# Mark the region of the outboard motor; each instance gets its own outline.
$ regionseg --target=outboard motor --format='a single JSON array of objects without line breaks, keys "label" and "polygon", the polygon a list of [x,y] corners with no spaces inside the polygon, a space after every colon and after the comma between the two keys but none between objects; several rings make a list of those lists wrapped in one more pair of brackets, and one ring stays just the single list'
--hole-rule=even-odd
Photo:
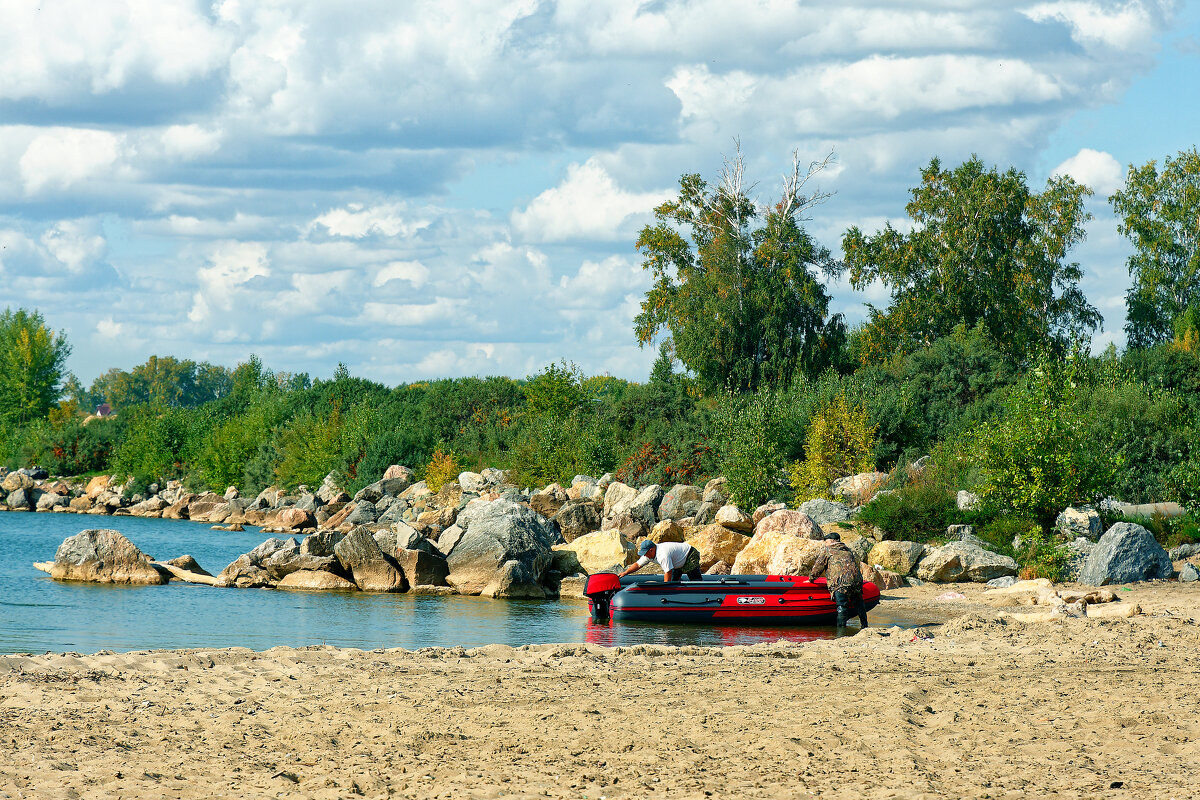
[{"label": "outboard motor", "polygon": [[598,573],[589,576],[585,588],[584,594],[589,598],[589,607],[593,620],[597,622],[607,622],[610,618],[610,603],[612,596],[622,588],[619,577],[613,573]]}]

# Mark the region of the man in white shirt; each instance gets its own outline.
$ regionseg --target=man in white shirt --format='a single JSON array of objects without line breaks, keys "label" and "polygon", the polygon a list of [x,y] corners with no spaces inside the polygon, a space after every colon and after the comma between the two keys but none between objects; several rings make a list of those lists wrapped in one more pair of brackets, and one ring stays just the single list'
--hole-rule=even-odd
[{"label": "man in white shirt", "polygon": [[700,554],[695,548],[685,543],[673,542],[665,542],[657,544],[647,539],[642,541],[638,549],[639,557],[637,561],[618,574],[618,577],[623,577],[636,571],[653,560],[658,562],[663,569],[665,582],[680,580],[682,575],[686,575],[690,581],[702,581],[702,573],[700,569]]}]

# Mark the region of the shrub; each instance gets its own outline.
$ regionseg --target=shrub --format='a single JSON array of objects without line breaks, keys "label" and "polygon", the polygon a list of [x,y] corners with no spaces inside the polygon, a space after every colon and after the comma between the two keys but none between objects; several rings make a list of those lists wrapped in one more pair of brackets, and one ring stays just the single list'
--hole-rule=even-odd
[{"label": "shrub", "polygon": [[1002,418],[975,429],[972,437],[977,459],[984,474],[978,492],[985,505],[1031,517],[1048,530],[1061,509],[1077,503],[1098,501],[1112,485],[1121,462],[1120,457],[1109,448],[1097,447],[1087,434],[1086,425],[1076,412],[1076,359],[1071,359],[1064,365],[1041,360],[1027,382],[1012,393],[1006,401]]},{"label": "shrub", "polygon": [[424,479],[429,490],[437,493],[445,485],[457,479],[458,474],[462,471],[453,454],[445,451],[442,446],[438,446],[433,453],[429,462],[424,469]]},{"label": "shrub", "polygon": [[281,457],[276,467],[276,477],[282,486],[292,489],[300,485],[318,486],[326,475],[336,470],[341,461],[341,440],[343,423],[341,411],[336,407],[328,414],[322,417],[308,410],[303,411],[287,423],[282,430],[278,441]]},{"label": "shrub", "polygon": [[871,459],[875,444],[875,428],[869,424],[866,408],[850,404],[844,395],[840,395],[831,402],[820,409],[812,419],[805,438],[805,460],[792,465],[788,471],[797,504],[813,498],[828,497],[831,484],[838,478],[872,470],[874,466]]},{"label": "shrub", "polygon": [[1027,530],[1021,541],[1021,546],[1016,557],[1021,568],[1019,574],[1022,579],[1045,578],[1057,582],[1062,579],[1070,559],[1070,553],[1065,544],[1046,532],[1038,524],[1032,524]]},{"label": "shrub", "polygon": [[882,530],[901,540],[922,541],[945,535],[946,527],[953,522],[956,508],[954,497],[943,488],[932,483],[917,481],[884,495],[878,496],[862,507],[858,514],[859,520]]}]

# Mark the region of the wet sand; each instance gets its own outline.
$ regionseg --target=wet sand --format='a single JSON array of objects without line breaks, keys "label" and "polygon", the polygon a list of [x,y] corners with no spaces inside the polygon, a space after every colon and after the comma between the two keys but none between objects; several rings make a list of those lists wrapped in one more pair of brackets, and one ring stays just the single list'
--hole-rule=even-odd
[{"label": "wet sand", "polygon": [[[1200,585],[1161,584],[1117,592],[1123,604],[1139,604],[1146,614],[1129,619],[1069,619],[1028,624],[1002,615],[1040,611],[1024,607],[997,610],[984,602],[981,586],[927,586],[886,593],[885,603],[898,612],[940,623],[917,629],[872,629],[839,640],[723,648],[569,645],[370,652],[332,648],[181,651],[86,655],[0,656],[0,798],[418,797],[429,798],[560,797],[564,798],[711,797],[1023,798],[1028,797],[1186,798],[1196,796],[1200,746],[1195,691],[1200,662]],[[936,596],[957,589],[966,600],[937,601]]]}]

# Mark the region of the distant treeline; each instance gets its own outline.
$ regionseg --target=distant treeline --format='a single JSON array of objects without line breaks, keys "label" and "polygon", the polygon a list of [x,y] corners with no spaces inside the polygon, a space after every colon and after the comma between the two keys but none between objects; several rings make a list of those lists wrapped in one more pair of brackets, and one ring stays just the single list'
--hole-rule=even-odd
[{"label": "distant treeline", "polygon": [[[854,471],[894,468],[929,454],[936,469],[895,471],[897,497],[880,507],[913,517],[903,523],[936,532],[957,489],[975,490],[994,515],[1013,515],[1046,528],[1065,506],[1112,496],[1130,502],[1177,500],[1194,508],[1200,497],[1200,162],[1195,148],[1157,165],[1130,166],[1125,186],[1109,199],[1132,246],[1125,351],[1087,355],[1100,315],[1078,288],[1082,269],[1068,258],[1084,234],[1086,188],[1065,177],[1053,177],[1039,194],[1017,170],[988,167],[975,157],[950,170],[934,158],[922,172],[902,224],[868,235],[853,227],[842,236],[843,262],[809,236],[802,224],[826,196],[804,188],[826,163],[793,166],[777,202],[761,206],[746,196],[740,152],[712,187],[696,175],[682,175],[678,196],[660,206],[634,243],[654,281],[633,324],[639,342],[662,344],[647,383],[584,374],[567,360],[521,380],[495,377],[429,381],[390,387],[350,375],[342,366],[330,381],[271,371],[255,357],[233,369],[159,356],[129,371],[106,371],[87,389],[63,371],[70,345],[33,310],[7,310],[0,318],[0,460],[11,466],[38,464],[60,474],[115,472],[145,483],[178,477],[195,488],[317,485],[332,470],[353,490],[378,478],[389,464],[438,465],[438,474],[492,466],[509,469],[529,487],[612,471],[629,484],[697,483],[724,474],[739,504],[751,507],[769,498],[797,500],[827,492],[831,480]],[[822,278],[847,273],[856,288],[880,282],[892,299],[852,330],[834,313]]]}]

